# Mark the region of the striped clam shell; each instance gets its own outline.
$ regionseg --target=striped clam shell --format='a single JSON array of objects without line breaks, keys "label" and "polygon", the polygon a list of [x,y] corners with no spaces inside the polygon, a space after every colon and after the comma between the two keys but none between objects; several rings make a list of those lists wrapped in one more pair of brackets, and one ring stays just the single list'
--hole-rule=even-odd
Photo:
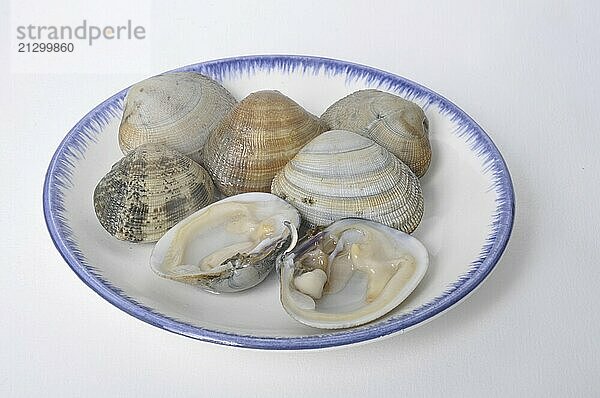
[{"label": "striped clam shell", "polygon": [[202,167],[188,157],[161,145],[145,144],[136,148],[114,165],[110,171],[101,179],[95,189],[93,198],[96,215],[102,226],[112,235],[121,240],[136,242],[155,242],[169,229],[184,218],[215,200],[215,188],[208,174]]},{"label": "striped clam shell", "polygon": [[431,147],[428,136],[429,130],[429,122],[423,110],[416,104],[392,94],[372,89],[368,89],[355,92],[337,101],[324,112],[322,119],[328,124],[331,129],[342,129],[354,132],[369,138],[386,148],[407,165],[419,178],[426,173],[431,160]]},{"label": "striped clam shell", "polygon": [[119,144],[124,154],[145,143],[155,143],[165,145],[172,149],[189,156],[196,161],[201,161],[199,155],[208,135],[220,122],[225,114],[229,112],[236,102],[232,95],[217,82],[206,76],[191,72],[179,72],[156,76],[139,82],[130,88],[125,99],[124,111],[119,129]]},{"label": "striped clam shell", "polygon": [[299,150],[312,139],[328,128],[318,117],[311,114],[291,99],[277,91],[259,91],[249,95],[238,104],[209,137],[204,148],[205,164],[215,183],[222,193],[228,196],[246,192],[270,192],[272,179]]},{"label": "striped clam shell", "polygon": [[353,217],[376,221],[408,233],[412,232],[419,224],[424,210],[423,196],[419,181],[413,172],[386,149],[369,139],[348,131],[340,130],[333,130],[324,133],[312,140],[297,154],[273,180],[272,193],[280,196],[297,208],[305,220],[311,225],[324,226],[341,219]]}]

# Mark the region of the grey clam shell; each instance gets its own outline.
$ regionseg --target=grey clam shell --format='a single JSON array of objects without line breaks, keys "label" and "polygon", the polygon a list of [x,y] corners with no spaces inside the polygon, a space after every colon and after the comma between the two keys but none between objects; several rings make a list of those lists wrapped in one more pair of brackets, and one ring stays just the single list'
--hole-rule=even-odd
[{"label": "grey clam shell", "polygon": [[419,180],[411,170],[386,149],[369,139],[354,133],[342,130],[332,130],[319,135],[304,147],[298,153],[273,180],[272,193],[281,197],[296,207],[305,220],[311,225],[326,226],[337,220],[352,217],[362,218],[379,222],[408,233],[412,232],[419,224],[424,210],[423,196]]},{"label": "grey clam shell", "polygon": [[199,163],[201,150],[210,132],[217,127],[224,116],[229,112],[236,102],[232,95],[218,83],[209,77],[194,72],[179,72],[160,75],[141,81],[130,88],[125,99],[124,111],[119,130],[119,145],[125,154],[142,144],[149,143],[163,144],[174,150],[189,156]]},{"label": "grey clam shell", "polygon": [[103,227],[112,235],[121,240],[136,242],[156,242],[165,232],[190,214],[215,201],[215,188],[207,172],[199,165],[189,158],[162,145],[146,144],[138,147],[112,166],[112,169],[101,179],[94,191],[94,206],[97,217]]},{"label": "grey clam shell", "polygon": [[332,129],[340,129],[352,131],[371,139],[386,148],[407,165],[419,178],[426,173],[431,160],[431,147],[428,136],[429,130],[429,122],[423,110],[416,104],[392,94],[373,89],[368,89],[355,92],[339,100],[330,106],[321,117]]},{"label": "grey clam shell", "polygon": [[252,192],[226,198],[212,204],[194,213],[183,220],[166,233],[155,246],[150,259],[151,269],[161,277],[197,286],[212,292],[236,292],[251,288],[264,280],[275,264],[276,258],[284,249],[294,245],[296,240],[292,239],[300,222],[300,215],[291,205],[274,195],[267,193]]}]

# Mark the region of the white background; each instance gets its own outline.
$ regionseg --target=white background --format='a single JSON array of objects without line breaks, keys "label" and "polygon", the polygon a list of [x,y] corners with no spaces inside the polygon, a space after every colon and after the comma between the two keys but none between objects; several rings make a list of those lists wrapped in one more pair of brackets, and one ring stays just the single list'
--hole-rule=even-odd
[{"label": "white background", "polygon": [[[517,1],[390,2],[294,1],[229,2],[207,1],[137,3],[121,8],[116,0],[78,7],[66,2],[0,2],[0,170],[4,187],[0,198],[1,252],[0,396],[332,396],[600,396],[600,263],[598,210],[600,53],[598,42],[600,9],[597,2]],[[405,334],[369,344],[321,352],[276,353],[229,348],[196,341],[160,330],[133,318],[103,300],[79,280],[56,251],[45,228],[42,213],[42,182],[51,155],[68,130],[92,107],[133,82],[174,67],[222,57],[269,53],[320,55],[370,65],[420,82],[455,102],[480,123],[500,148],[512,174],[518,201],[514,232],[502,260],[483,286],[459,306],[434,321]],[[58,24],[85,18],[92,22],[96,14],[101,24],[141,18],[148,34],[143,44],[109,43],[52,59],[43,54],[16,54],[14,26],[22,23]]]}]

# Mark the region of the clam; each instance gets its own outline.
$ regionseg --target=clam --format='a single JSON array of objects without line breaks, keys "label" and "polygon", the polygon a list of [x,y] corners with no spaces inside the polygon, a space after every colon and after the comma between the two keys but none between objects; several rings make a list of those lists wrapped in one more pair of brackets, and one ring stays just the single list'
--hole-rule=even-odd
[{"label": "clam", "polygon": [[334,223],[315,236],[301,242],[293,249],[278,259],[280,278],[280,299],[285,310],[295,319],[309,326],[331,329],[353,327],[369,322],[382,316],[397,307],[416,287],[422,279],[428,267],[428,253],[424,246],[414,237],[376,222],[359,219],[346,219]]},{"label": "clam", "polygon": [[155,143],[165,145],[172,149],[189,156],[197,162],[201,161],[199,155],[208,135],[219,123],[225,114],[229,112],[236,102],[230,93],[218,83],[207,76],[190,72],[180,72],[160,75],[142,81],[130,87],[125,99],[124,110],[119,130],[119,142],[121,149],[125,154],[144,143]]},{"label": "clam", "polygon": [[250,288],[262,281],[274,266],[276,257],[288,246],[295,244],[295,232],[300,222],[298,213],[291,205],[277,197],[267,193],[246,193],[227,198],[206,207],[191,215],[171,229],[158,241],[151,255],[150,263],[152,270],[160,276],[177,281],[196,285],[213,292],[234,292]]},{"label": "clam", "polygon": [[272,193],[283,198],[297,208],[309,225],[326,226],[333,222],[344,218],[355,217],[377,221],[408,233],[412,232],[418,225],[422,217],[424,208],[423,198],[419,180],[409,168],[388,151],[370,139],[348,131],[332,130],[319,135],[299,151],[297,155],[277,174],[272,183]]},{"label": "clam", "polygon": [[165,232],[190,214],[214,201],[215,197],[215,188],[207,172],[199,165],[189,158],[164,146],[155,144],[145,144],[136,148],[112,166],[111,170],[101,179],[95,189],[93,198],[96,215],[102,226],[112,235],[119,239],[134,242],[152,242],[158,240]]},{"label": "clam", "polygon": [[431,158],[431,148],[428,136],[429,122],[423,110],[416,104],[392,94],[372,89],[368,89],[355,92],[337,101],[324,112],[322,119],[333,129],[339,129],[348,130],[362,135],[371,139],[386,148],[407,165],[419,177],[425,174],[429,166]]},{"label": "clam", "polygon": [[204,148],[204,156],[205,164],[217,187],[227,196],[245,192],[270,192],[271,182],[276,173],[309,141],[327,129],[326,125],[317,117],[309,113],[294,101],[277,91],[259,91],[249,95],[238,104],[209,137]]}]

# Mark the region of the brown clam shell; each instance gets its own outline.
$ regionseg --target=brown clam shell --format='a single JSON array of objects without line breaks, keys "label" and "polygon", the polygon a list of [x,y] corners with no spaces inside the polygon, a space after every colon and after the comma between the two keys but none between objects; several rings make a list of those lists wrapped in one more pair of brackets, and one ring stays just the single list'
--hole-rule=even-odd
[{"label": "brown clam shell", "polygon": [[209,137],[204,147],[203,156],[204,163],[220,191],[228,196],[245,192],[270,192],[272,179],[303,146],[319,134],[327,130],[327,126],[317,117],[309,113],[294,101],[277,91],[259,91],[249,95],[238,104],[234,108],[221,124]]}]

